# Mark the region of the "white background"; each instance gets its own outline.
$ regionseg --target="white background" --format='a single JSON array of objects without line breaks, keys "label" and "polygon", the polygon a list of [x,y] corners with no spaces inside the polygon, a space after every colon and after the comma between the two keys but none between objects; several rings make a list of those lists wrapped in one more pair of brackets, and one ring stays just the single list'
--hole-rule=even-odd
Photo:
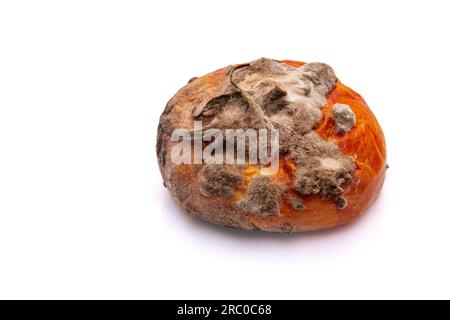
[{"label": "white background", "polygon": [[[3,1],[0,5],[0,298],[391,298],[450,298],[450,217],[448,131],[450,111],[449,100],[450,50],[448,36],[450,25],[448,1],[242,1]],[[164,187],[157,167],[155,147],[158,118],[168,100],[191,78],[233,63],[246,62],[263,56],[272,58],[327,62],[334,68],[339,78],[364,96],[381,123],[387,140],[389,169],[381,197],[357,223],[330,231],[290,235],[251,233],[225,230],[190,218],[177,207]]]}]

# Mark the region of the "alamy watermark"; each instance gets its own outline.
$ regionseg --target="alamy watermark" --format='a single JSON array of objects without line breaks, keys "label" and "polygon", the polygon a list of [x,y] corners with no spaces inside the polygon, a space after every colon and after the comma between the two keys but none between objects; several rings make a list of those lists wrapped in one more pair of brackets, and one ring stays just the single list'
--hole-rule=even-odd
[{"label": "alamy watermark", "polygon": [[171,161],[175,164],[240,164],[259,164],[263,167],[267,174],[272,174],[278,171],[279,161],[279,133],[278,129],[255,129],[251,128],[245,129],[224,129],[210,128],[204,129],[202,125],[202,121],[194,121],[194,130],[190,131],[183,129],[175,129],[172,133],[171,140],[177,142],[172,149],[171,156]]}]

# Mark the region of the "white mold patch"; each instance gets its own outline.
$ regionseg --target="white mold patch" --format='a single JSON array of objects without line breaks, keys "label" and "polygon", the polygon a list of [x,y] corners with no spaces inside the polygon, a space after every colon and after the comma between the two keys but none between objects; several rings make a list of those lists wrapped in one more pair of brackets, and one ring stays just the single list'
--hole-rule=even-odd
[{"label": "white mold patch", "polygon": [[332,107],[333,111],[333,115],[335,130],[337,133],[342,134],[346,133],[351,130],[351,128],[355,125],[356,121],[356,116],[348,105],[344,104],[334,104]]}]

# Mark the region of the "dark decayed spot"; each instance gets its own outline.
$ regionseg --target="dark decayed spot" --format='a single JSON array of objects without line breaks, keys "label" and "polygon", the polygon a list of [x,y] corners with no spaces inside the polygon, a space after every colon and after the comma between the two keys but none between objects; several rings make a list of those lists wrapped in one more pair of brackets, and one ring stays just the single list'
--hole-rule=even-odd
[{"label": "dark decayed spot", "polygon": [[347,207],[347,200],[343,197],[342,196],[338,196],[338,198],[337,196],[335,200],[336,206],[340,209],[345,209],[343,208]]},{"label": "dark decayed spot", "polygon": [[258,213],[262,215],[273,215],[279,213],[279,204],[281,197],[281,190],[279,186],[271,180],[271,178],[267,176],[255,176],[250,183],[246,194],[240,204],[243,209],[253,213]]},{"label": "dark decayed spot", "polygon": [[229,196],[233,195],[234,189],[243,182],[243,178],[240,172],[236,167],[229,165],[204,165],[200,171],[198,176],[200,189],[203,195],[208,196]]}]

